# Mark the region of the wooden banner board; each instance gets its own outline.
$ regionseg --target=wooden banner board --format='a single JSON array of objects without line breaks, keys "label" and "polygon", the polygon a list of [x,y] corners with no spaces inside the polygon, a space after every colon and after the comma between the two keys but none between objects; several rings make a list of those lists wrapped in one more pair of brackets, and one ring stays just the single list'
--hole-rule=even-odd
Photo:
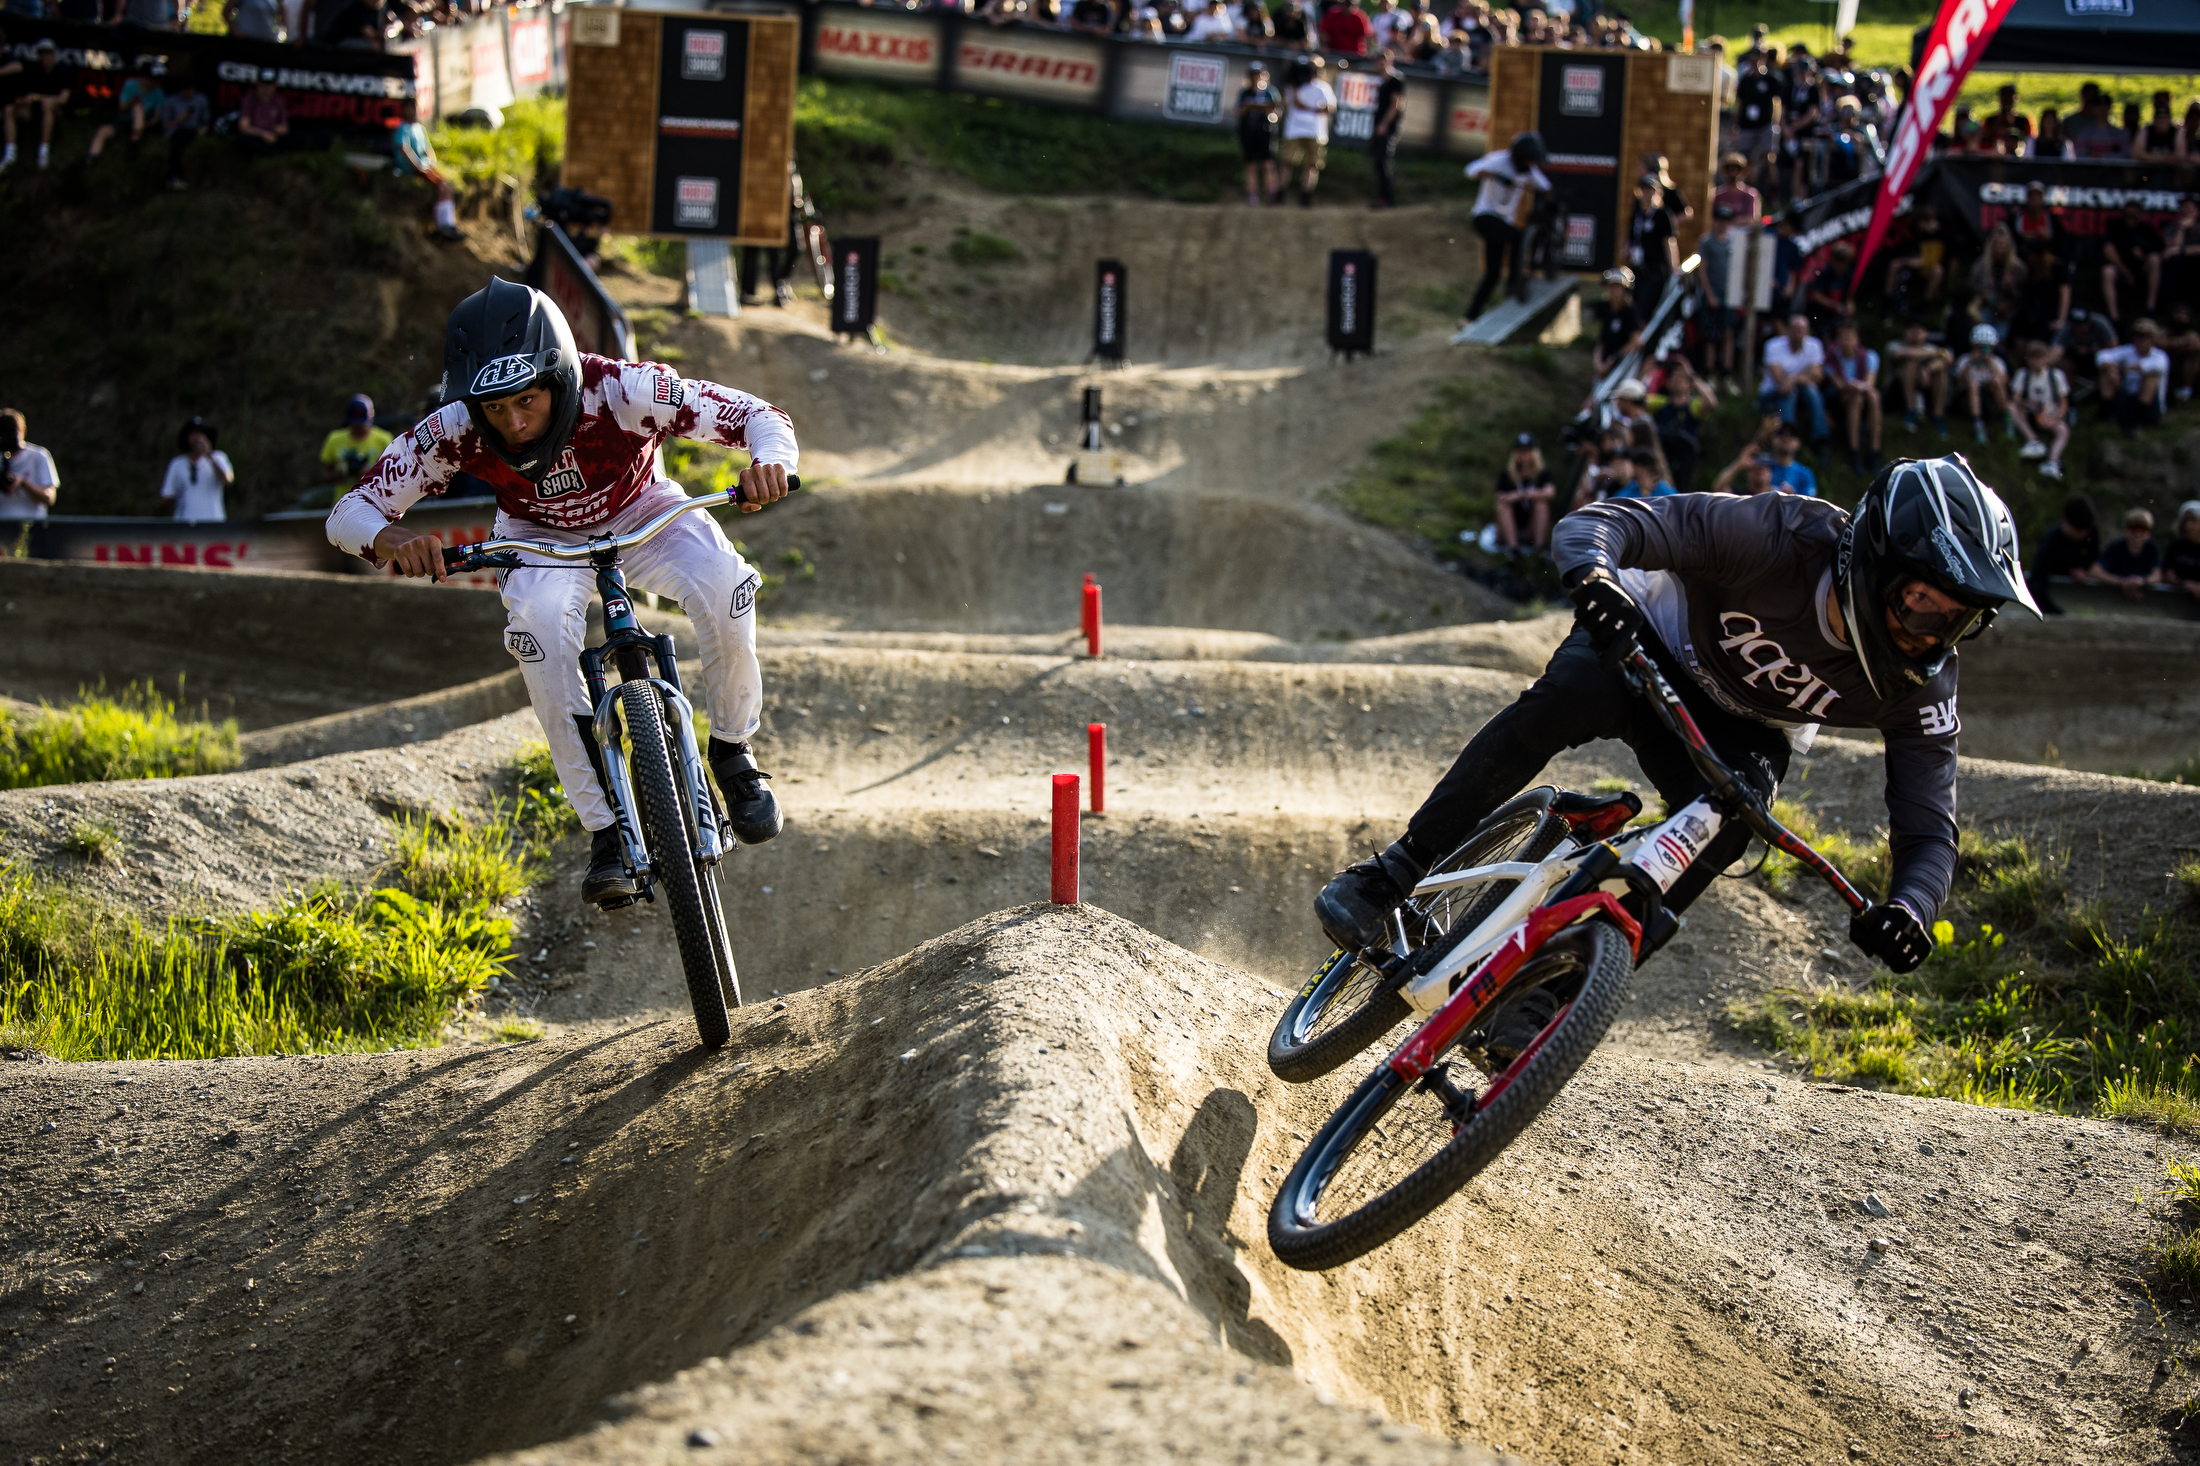
[{"label": "wooden banner board", "polygon": [[612,231],[674,238],[706,236],[743,244],[782,246],[788,238],[794,95],[802,32],[798,17],[578,6],[572,9],[564,183],[612,200]]}]

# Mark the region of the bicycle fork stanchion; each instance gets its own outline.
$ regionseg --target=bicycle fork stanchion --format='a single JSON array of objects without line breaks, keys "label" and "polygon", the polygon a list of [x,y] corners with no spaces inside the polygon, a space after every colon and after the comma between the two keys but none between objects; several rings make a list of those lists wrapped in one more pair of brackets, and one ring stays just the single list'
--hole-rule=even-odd
[{"label": "bicycle fork stanchion", "polygon": [[1055,904],[1079,904],[1080,815],[1079,776],[1072,774],[1056,774],[1052,780],[1052,830],[1051,901]]},{"label": "bicycle fork stanchion", "polygon": [[1088,727],[1088,752],[1090,791],[1090,810],[1094,813],[1104,813],[1106,749],[1106,724],[1092,722]]}]

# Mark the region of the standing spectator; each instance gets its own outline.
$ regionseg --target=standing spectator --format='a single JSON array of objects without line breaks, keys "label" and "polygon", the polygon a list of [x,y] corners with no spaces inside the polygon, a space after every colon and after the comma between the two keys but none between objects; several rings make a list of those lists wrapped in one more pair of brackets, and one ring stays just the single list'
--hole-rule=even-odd
[{"label": "standing spectator", "polygon": [[2172,112],[2170,92],[2157,91],[2152,94],[2152,118],[2141,130],[2133,146],[2133,160],[2143,162],[2171,163],[2179,160],[2180,127]]},{"label": "standing spectator", "polygon": [[1822,77],[1806,48],[1796,42],[1789,47],[1780,130],[1779,172],[1786,178],[1784,196],[1790,204],[1806,199],[1814,190],[1813,179],[1817,142],[1825,127]]},{"label": "standing spectator", "polygon": [[1111,0],[1076,0],[1069,13],[1069,29],[1100,36],[1112,35],[1117,22],[1117,10]]},{"label": "standing spectator", "polygon": [[1734,264],[1733,210],[1726,203],[1713,203],[1711,231],[1697,245],[1701,263],[1695,274],[1704,305],[1697,317],[1703,345],[1707,373],[1715,375],[1723,390],[1732,391],[1735,341],[1740,329],[1741,315],[1736,303],[1727,300]]},{"label": "standing spectator", "polygon": [[97,158],[119,130],[128,128],[127,146],[134,152],[141,143],[148,119],[157,120],[167,96],[158,79],[159,65],[152,58],[141,58],[133,64],[132,73],[124,82],[118,97],[116,117],[96,130],[89,148],[88,157]]},{"label": "standing spectator", "polygon": [[1295,51],[1304,50],[1311,40],[1311,33],[1306,12],[1298,0],[1282,0],[1271,10],[1273,39],[1277,47]]},{"label": "standing spectator", "polygon": [[1210,0],[1199,14],[1193,19],[1186,33],[1186,40],[1191,43],[1236,40],[1239,35],[1237,24],[1229,13],[1227,0]]},{"label": "standing spectator", "polygon": [[1330,6],[1322,15],[1317,27],[1324,50],[1353,56],[1366,55],[1373,32],[1373,26],[1364,12],[1348,1]]},{"label": "standing spectator", "polygon": [[313,0],[313,20],[318,29],[315,38],[318,44],[351,49],[380,50],[384,42],[385,20],[381,0]]},{"label": "standing spectator", "polygon": [[[2100,389],[2110,415],[2130,436],[2159,422],[2165,410],[2169,359],[2160,346],[2160,330],[2150,318],[2134,323],[2131,343],[2099,352],[2095,362],[2101,378]],[[2110,395],[2113,380],[2114,396]]]},{"label": "standing spectator", "polygon": [[262,67],[258,72],[254,88],[240,100],[235,132],[240,146],[251,156],[264,156],[276,150],[289,131],[287,107],[276,86],[276,70]]},{"label": "standing spectator", "polygon": [[229,34],[269,42],[283,42],[286,38],[281,0],[224,0],[223,18]]},{"label": "standing spectator", "polygon": [[1639,171],[1642,176],[1655,179],[1659,188],[1659,201],[1676,228],[1695,218],[1693,206],[1671,178],[1669,157],[1662,153],[1643,154]]},{"label": "standing spectator", "polygon": [[1654,175],[1645,175],[1637,181],[1634,210],[1629,227],[1628,262],[1635,274],[1637,295],[1646,314],[1656,310],[1666,285],[1679,263],[1674,219],[1664,206],[1662,186]]},{"label": "standing spectator", "polygon": [[1945,407],[1953,359],[1947,348],[1929,340],[1924,322],[1912,319],[1905,327],[1902,340],[1889,345],[1886,360],[1900,390],[1906,431],[1916,432],[1924,405],[1929,399],[1934,432],[1946,438]]},{"label": "standing spectator", "polygon": [[1850,451],[1848,464],[1853,472],[1864,478],[1877,471],[1882,445],[1882,402],[1878,375],[1881,363],[1879,353],[1861,345],[1859,330],[1852,321],[1843,321],[1835,332],[1834,345],[1827,358],[1829,372],[1840,398]]},{"label": "standing spectator", "polygon": [[2014,83],[2006,83],[1997,88],[1997,109],[1990,119],[1998,125],[1999,132],[2008,141],[2010,154],[2014,155],[2022,151],[2022,145],[2030,141],[2033,135],[2032,122],[2017,107],[2018,89]]},{"label": "standing spectator", "polygon": [[2022,339],[2049,340],[2068,318],[2072,292],[2072,252],[2061,223],[2046,205],[2044,186],[2035,179],[2027,185],[2026,200],[2013,221],[2013,238],[2026,273],[2016,319],[2016,334]]},{"label": "standing spectator", "polygon": [[323,469],[323,481],[350,487],[378,460],[392,440],[392,434],[374,424],[374,404],[368,396],[358,393],[347,402],[344,426],[329,432],[318,455]]},{"label": "standing spectator", "polygon": [[199,417],[190,418],[178,434],[179,454],[169,462],[160,491],[162,500],[170,505],[173,516],[181,522],[219,522],[225,520],[224,491],[233,483],[234,471],[228,456],[217,448],[218,431]]},{"label": "standing spectator", "polygon": [[1804,259],[1796,234],[1798,225],[1795,210],[1784,210],[1774,222],[1772,312],[1774,319],[1784,319],[1790,311],[1795,298]]},{"label": "standing spectator", "polygon": [[455,193],[440,169],[425,128],[419,123],[416,102],[407,98],[401,105],[402,124],[395,130],[392,141],[394,170],[401,175],[410,172],[431,184],[435,192],[433,215],[437,237],[448,242],[460,238],[455,215]]},{"label": "standing spectator", "polygon": [[[26,421],[20,410],[0,408],[0,521],[44,520],[57,497],[58,477],[50,452],[26,441]],[[10,547],[0,546],[0,554]]]},{"label": "standing spectator", "polygon": [[1855,269],[1855,249],[1845,241],[1834,245],[1828,256],[1828,263],[1810,277],[1805,286],[1803,308],[1810,321],[1814,334],[1824,336],[1851,313],[1851,284]]},{"label": "standing spectator", "polygon": [[1554,478],[1546,468],[1538,441],[1533,434],[1523,432],[1517,437],[1505,468],[1498,474],[1495,492],[1495,521],[1499,542],[1508,550],[1520,548],[1520,519],[1525,515],[1529,522],[1528,548],[1541,551],[1548,548],[1554,503],[1557,491]]},{"label": "standing spectator", "polygon": [[1772,169],[1779,150],[1778,122],[1781,87],[1770,71],[1767,51],[1755,47],[1744,56],[1737,80],[1735,110],[1737,151],[1746,161],[1746,175],[1754,179],[1759,189],[1770,190],[1773,180]]},{"label": "standing spectator", "polygon": [[2119,308],[2119,288],[2126,285],[2136,294],[2143,284],[2145,306],[2132,314],[2152,314],[2157,308],[2165,243],[2159,231],[2147,220],[2139,197],[2127,194],[2121,213],[2107,224],[2102,246],[2101,292],[2110,317],[2121,322],[2127,313]]},{"label": "standing spectator", "polygon": [[1376,64],[1382,80],[1378,86],[1370,144],[1377,194],[1373,207],[1387,209],[1396,206],[1395,162],[1406,104],[1406,85],[1399,75],[1393,54],[1387,49],[1378,55]]},{"label": "standing spectator", "polygon": [[1647,395],[1644,406],[1649,410],[1661,452],[1667,461],[1672,481],[1679,493],[1693,492],[1695,473],[1701,457],[1701,423],[1717,406],[1717,396],[1708,383],[1699,379],[1685,355],[1673,354],[1660,391]]},{"label": "standing spectator", "polygon": [[1310,208],[1315,187],[1326,160],[1326,147],[1330,126],[1338,106],[1335,92],[1321,76],[1325,63],[1320,54],[1307,54],[1294,58],[1286,80],[1282,159],[1287,174],[1298,181],[1301,208]]},{"label": "standing spectator", "polygon": [[1970,280],[1973,297],[1970,311],[1979,323],[2003,328],[2014,320],[2021,306],[2028,276],[2009,227],[2004,223],[1995,225],[1988,237],[1985,248],[1972,270]]},{"label": "standing spectator", "polygon": [[2026,146],[2025,157],[2059,159],[2069,155],[2070,149],[2062,127],[2060,116],[2055,108],[2047,108],[2040,114],[2038,131]]},{"label": "standing spectator", "polygon": [[125,0],[121,7],[121,18],[124,23],[149,29],[173,32],[183,30],[188,13],[184,0]]},{"label": "standing spectator", "polygon": [[2163,548],[2163,572],[2165,582],[2200,600],[2200,499],[2185,501],[2180,507],[2170,538]]},{"label": "standing spectator", "polygon": [[[2069,388],[2066,374],[2050,362],[2051,349],[2045,342],[2034,340],[2025,345],[2025,363],[2011,381],[2015,423],[2024,441],[2019,457],[2027,460],[2044,459],[2040,472],[2053,480],[2062,478],[2061,458],[2069,438]],[[2052,441],[2041,442],[2042,433]]]},{"label": "standing spectator", "polygon": [[1825,375],[1824,344],[1810,334],[1808,317],[1800,312],[1789,314],[1783,334],[1767,341],[1762,356],[1762,374],[1758,407],[1761,413],[1776,413],[1785,421],[1795,423],[1798,412],[1808,415],[1811,443],[1821,445],[1830,438],[1830,428],[1821,390]]},{"label": "standing spectator", "polygon": [[[1471,223],[1483,246],[1483,273],[1466,315],[1470,322],[1481,316],[1500,280],[1523,271],[1521,222],[1533,207],[1533,199],[1523,200],[1523,190],[1546,193],[1553,186],[1539,168],[1545,154],[1540,137],[1531,131],[1516,135],[1506,152],[1489,151],[1465,168],[1465,176],[1479,182]],[[1609,288],[1612,271],[1604,277]]]},{"label": "standing spectator", "polygon": [[1247,200],[1249,206],[1280,202],[1282,191],[1274,150],[1275,131],[1282,98],[1271,84],[1265,64],[1257,60],[1249,63],[1246,83],[1239,93],[1237,103],[1238,138],[1244,163]]},{"label": "standing spectator", "polygon": [[2016,434],[2009,408],[2007,368],[1995,351],[2000,335],[1991,325],[1982,323],[1973,328],[1970,336],[1971,348],[1955,365],[1954,380],[1972,419],[1975,439],[1980,443],[1988,442],[1987,412],[1992,412],[2012,439]]},{"label": "standing spectator", "polygon": [[1729,152],[1722,161],[1719,184],[1712,197],[1713,208],[1726,207],[1738,227],[1747,227],[1754,224],[1761,210],[1761,196],[1747,181],[1748,164],[1744,155],[1738,152]]},{"label": "standing spectator", "polygon": [[1948,258],[1940,217],[1930,206],[1921,206],[1913,213],[1909,240],[1891,252],[1888,270],[1888,291],[1894,311],[1903,318],[1922,317],[1931,303],[1937,299],[1946,278]]},{"label": "standing spectator", "polygon": [[168,188],[181,192],[188,187],[184,174],[184,158],[189,147],[209,125],[209,109],[207,101],[199,92],[193,75],[186,68],[174,78],[174,91],[164,100],[160,113],[160,124],[168,143],[169,171]]},{"label": "standing spectator", "polygon": [[2150,539],[2154,521],[2151,512],[2141,506],[2127,512],[2125,523],[2125,537],[2102,546],[2097,565],[2096,582],[2117,585],[2128,600],[2135,602],[2142,600],[2146,588],[2161,582],[2163,578],[2161,547]]},{"label": "standing spectator", "polygon": [[2064,614],[2051,595],[2050,577],[2066,576],[2082,584],[2093,579],[2100,550],[2095,511],[2089,500],[2075,495],[2064,501],[2059,524],[2042,537],[2026,579],[2035,601],[2047,615]]},{"label": "standing spectator", "polygon": [[1592,348],[1592,376],[1600,381],[1641,345],[1640,320],[1630,297],[1633,275],[1623,267],[1604,271],[1602,278],[1606,299],[1601,309],[1602,320]]},{"label": "standing spectator", "polygon": [[42,170],[49,166],[51,140],[57,117],[68,102],[76,85],[75,68],[61,62],[56,43],[49,38],[40,40],[35,47],[34,64],[14,79],[13,98],[4,109],[4,151],[0,151],[0,171],[13,165],[17,158],[18,124],[38,120],[40,136],[36,166]]},{"label": "standing spectator", "polygon": [[1817,497],[1818,490],[1814,472],[1800,461],[1801,435],[1795,423],[1782,419],[1773,424],[1769,442],[1771,485],[1775,491],[1794,494],[1804,497]]}]

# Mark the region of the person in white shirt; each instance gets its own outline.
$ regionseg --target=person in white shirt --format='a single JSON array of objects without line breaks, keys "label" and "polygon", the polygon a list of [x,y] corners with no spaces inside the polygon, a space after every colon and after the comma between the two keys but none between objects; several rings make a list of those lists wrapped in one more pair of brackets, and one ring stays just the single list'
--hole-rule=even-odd
[{"label": "person in white shirt", "polygon": [[1801,428],[1798,413],[1808,414],[1810,443],[1821,448],[1830,437],[1830,426],[1821,388],[1825,378],[1825,354],[1822,342],[1810,335],[1808,316],[1797,312],[1789,317],[1783,334],[1767,342],[1762,358],[1763,371],[1760,385],[1759,412],[1775,415]]},{"label": "person in white shirt", "polygon": [[0,467],[0,520],[20,521],[45,519],[56,498],[58,478],[50,452],[25,440],[26,423],[23,414],[13,408],[0,410],[0,458],[4,458],[4,467]]},{"label": "person in white shirt", "polygon": [[1506,152],[1490,151],[1464,169],[1466,176],[1479,182],[1471,223],[1483,242],[1484,271],[1465,317],[1471,323],[1483,312],[1502,277],[1520,274],[1526,261],[1522,258],[1523,224],[1533,200],[1522,201],[1523,191],[1546,192],[1552,189],[1551,181],[1539,169],[1547,154],[1539,134],[1532,131],[1517,134]]},{"label": "person in white shirt", "polygon": [[[2150,319],[2141,319],[2132,326],[2131,343],[2099,351],[2095,360],[2110,416],[2130,435],[2159,422],[2166,408],[2166,387],[2170,363],[2162,348],[2160,328]],[[2116,383],[2113,396],[2109,396],[2111,379]]]},{"label": "person in white shirt", "polygon": [[1234,40],[1240,34],[1225,0],[1210,0],[1205,9],[1192,20],[1184,38],[1191,43]]},{"label": "person in white shirt", "polygon": [[[2025,364],[2015,375],[2011,384],[2015,423],[2024,441],[2019,457],[2029,460],[2044,459],[2040,471],[2046,478],[2062,478],[2061,457],[2070,436],[2068,382],[2065,373],[2050,363],[2050,348],[2047,342],[2035,340],[2025,343]],[[2040,441],[2043,433],[2052,443]]]},{"label": "person in white shirt", "polygon": [[234,473],[230,459],[215,446],[219,431],[198,417],[191,418],[179,432],[178,445],[182,451],[169,462],[161,489],[161,498],[171,506],[174,519],[186,522],[219,522],[225,520],[224,491],[233,483]]},{"label": "person in white shirt", "polygon": [[1401,26],[1410,28],[1412,21],[1411,13],[1399,5],[1396,0],[1379,0],[1368,13],[1372,26],[1372,50],[1379,51],[1390,48],[1394,30]]},{"label": "person in white shirt", "polygon": [[1321,76],[1326,61],[1318,52],[1295,57],[1286,78],[1285,96],[1286,105],[1281,156],[1287,175],[1298,177],[1301,207],[1311,207],[1313,190],[1324,165],[1330,126],[1339,106],[1335,92]]}]

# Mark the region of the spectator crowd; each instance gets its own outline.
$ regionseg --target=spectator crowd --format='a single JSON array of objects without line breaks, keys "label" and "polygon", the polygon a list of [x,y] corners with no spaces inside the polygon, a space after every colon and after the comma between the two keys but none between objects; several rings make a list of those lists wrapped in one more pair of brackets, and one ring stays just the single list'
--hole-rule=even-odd
[{"label": "spectator crowd", "polygon": [[[380,50],[391,41],[417,38],[441,26],[459,24],[513,0],[220,0],[221,32],[274,43]],[[182,31],[191,28],[194,0],[0,0],[0,23],[51,21],[108,26],[125,24],[152,30]],[[539,1],[519,0],[518,9]]]}]

